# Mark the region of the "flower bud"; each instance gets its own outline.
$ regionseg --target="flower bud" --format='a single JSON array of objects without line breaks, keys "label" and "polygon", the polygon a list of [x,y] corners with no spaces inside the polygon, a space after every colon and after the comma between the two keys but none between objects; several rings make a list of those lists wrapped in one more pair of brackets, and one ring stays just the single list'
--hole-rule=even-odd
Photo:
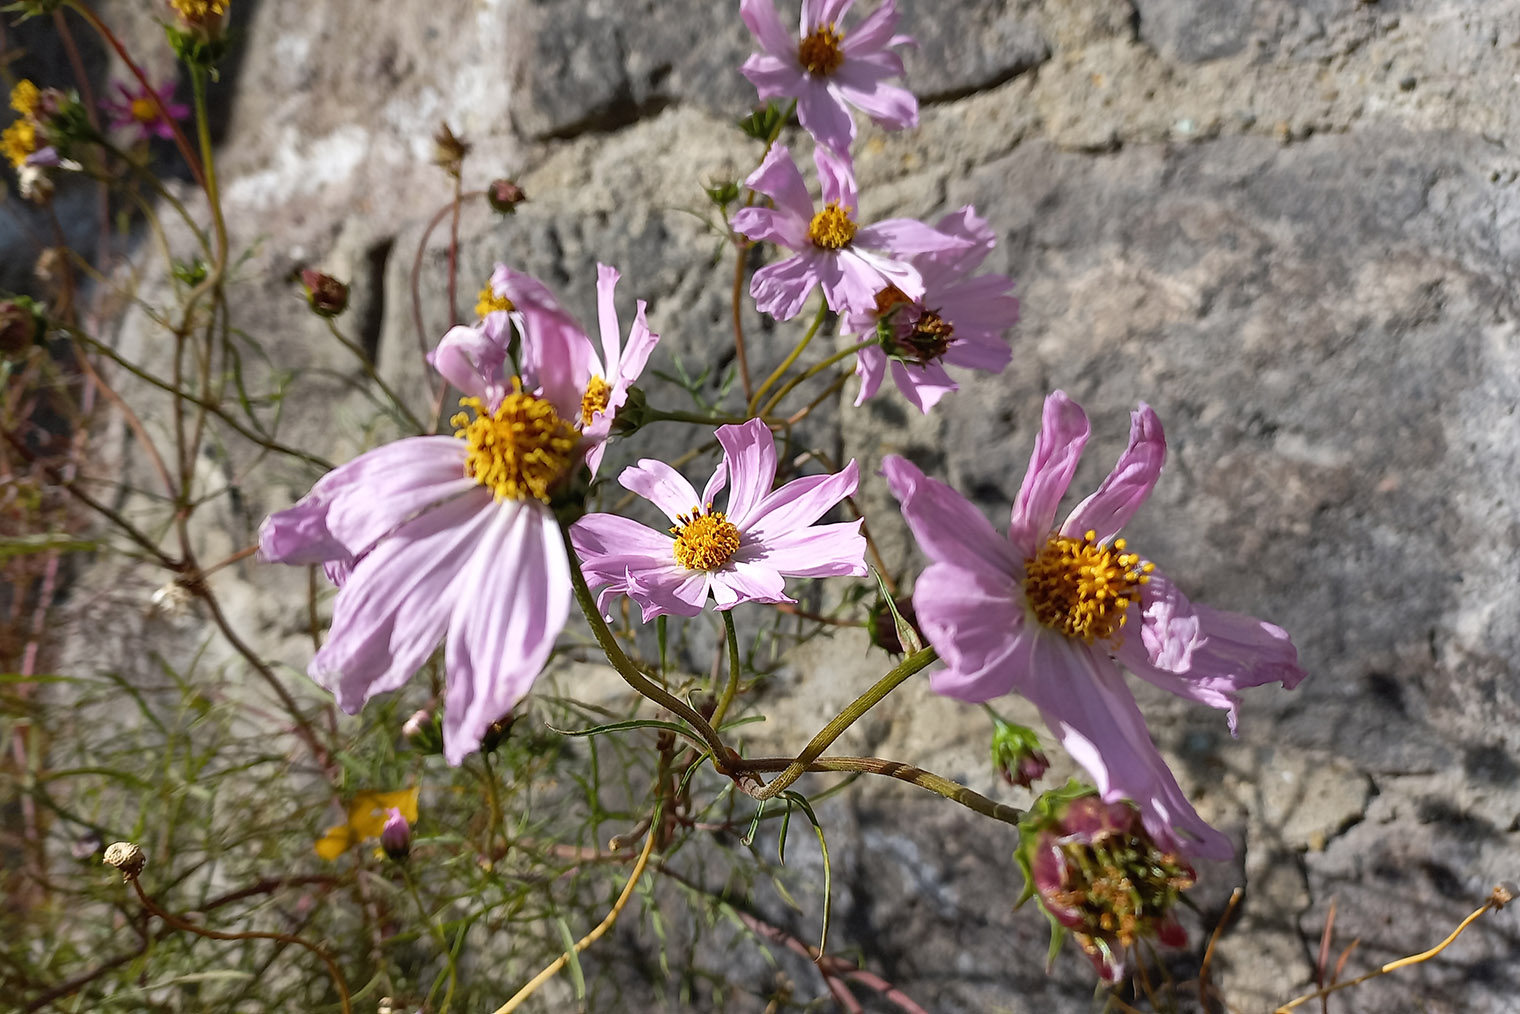
[{"label": "flower bud", "polygon": [[347,308],[349,293],[348,286],[326,274],[308,268],[301,271],[300,276],[306,291],[307,300],[313,312],[322,317],[331,318],[341,315]]},{"label": "flower bud", "polygon": [[419,710],[406,720],[402,727],[402,737],[411,748],[420,753],[429,755],[442,753],[442,736],[441,725],[437,718],[426,710]]},{"label": "flower bud", "polygon": [[993,767],[1008,784],[1029,788],[1049,769],[1049,761],[1040,749],[1037,735],[1029,728],[1008,722],[989,708],[988,712],[994,724],[990,751]]},{"label": "flower bud", "polygon": [[41,338],[43,331],[43,323],[37,312],[35,302],[25,297],[14,297],[0,301],[0,354],[8,358],[22,354]]},{"label": "flower bud", "polygon": [[508,178],[498,178],[490,183],[487,189],[487,200],[493,209],[502,214],[514,214],[517,205],[527,200],[525,192],[518,184]]},{"label": "flower bud", "polygon": [[393,807],[388,811],[388,816],[380,835],[381,848],[389,858],[395,861],[402,861],[409,855],[411,844],[411,832],[409,824],[399,809]]},{"label": "flower bud", "polygon": [[1184,859],[1159,847],[1144,829],[1137,809],[1129,803],[1106,803],[1094,793],[1071,798],[1070,789],[1045,795],[1021,828],[1021,844],[1017,857],[1026,874],[1025,896],[1034,895],[1058,932],[1070,931],[1105,981],[1115,982],[1124,977],[1129,950],[1140,940],[1154,940],[1172,947],[1185,945],[1186,935],[1174,914],[1182,893],[1196,883],[1196,873]]},{"label": "flower bud", "polygon": [[481,739],[480,749],[482,753],[494,753],[508,737],[517,715],[510,713],[488,726]]},{"label": "flower bud", "polygon": [[103,857],[104,863],[121,871],[125,882],[135,880],[146,865],[146,857],[141,848],[134,843],[122,841],[114,843],[107,847]]}]

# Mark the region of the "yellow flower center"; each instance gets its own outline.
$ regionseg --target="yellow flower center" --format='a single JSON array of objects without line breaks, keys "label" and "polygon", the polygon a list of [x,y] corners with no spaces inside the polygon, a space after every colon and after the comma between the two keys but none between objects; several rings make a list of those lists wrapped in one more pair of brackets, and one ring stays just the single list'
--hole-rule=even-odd
[{"label": "yellow flower center", "polygon": [[1141,587],[1147,583],[1154,564],[1141,562],[1139,555],[1125,552],[1126,541],[1118,538],[1109,546],[1096,542],[1096,532],[1089,530],[1081,540],[1053,533],[1037,556],[1027,561],[1024,588],[1028,606],[1040,623],[1067,636],[1091,644],[1096,641],[1116,641],[1125,622],[1130,604],[1139,601]]},{"label": "yellow flower center", "polygon": [[583,426],[590,424],[595,414],[605,409],[609,403],[611,388],[602,376],[596,374],[590,380],[581,402],[581,418]]},{"label": "yellow flower center", "polygon": [[227,0],[169,0],[170,6],[174,9],[188,22],[198,22],[206,18],[210,15],[221,15],[226,13],[227,7]]},{"label": "yellow flower center", "polygon": [[12,109],[24,117],[34,118],[41,99],[40,91],[33,82],[28,79],[21,79],[13,87],[10,98],[10,105]]},{"label": "yellow flower center", "polygon": [[815,28],[813,32],[800,41],[798,52],[799,61],[807,72],[816,76],[828,76],[838,69],[844,61],[844,56],[841,46],[843,34],[837,30],[832,22]]},{"label": "yellow flower center", "polygon": [[521,392],[520,381],[514,378],[514,391],[506,396],[495,412],[488,414],[479,398],[463,398],[459,404],[474,411],[475,419],[462,411],[451,418],[456,435],[469,443],[464,474],[492,489],[497,500],[536,498],[547,502],[551,488],[571,469],[579,437],[573,426],[559,417],[549,402]]},{"label": "yellow flower center", "polygon": [[32,121],[25,119],[19,119],[6,128],[0,136],[0,150],[16,169],[22,167],[26,160],[36,149],[36,131]]},{"label": "yellow flower center", "polygon": [[145,97],[139,97],[131,101],[129,108],[130,114],[134,120],[140,123],[152,123],[158,119],[157,109],[152,100]]},{"label": "yellow flower center", "polygon": [[497,296],[489,283],[480,290],[477,303],[475,308],[477,317],[482,319],[492,312],[503,311],[510,311],[515,308],[513,303],[507,296]]},{"label": "yellow flower center", "polygon": [[845,247],[852,241],[857,229],[856,224],[850,219],[848,210],[841,207],[837,201],[833,201],[813,216],[808,231],[808,238],[816,246],[823,249],[835,250]]},{"label": "yellow flower center", "polygon": [[725,513],[712,511],[712,504],[708,503],[704,514],[702,508],[694,506],[689,514],[678,515],[679,524],[668,529],[676,538],[674,545],[674,556],[677,562],[688,569],[711,571],[725,564],[739,548],[741,536],[736,526],[727,519]]}]

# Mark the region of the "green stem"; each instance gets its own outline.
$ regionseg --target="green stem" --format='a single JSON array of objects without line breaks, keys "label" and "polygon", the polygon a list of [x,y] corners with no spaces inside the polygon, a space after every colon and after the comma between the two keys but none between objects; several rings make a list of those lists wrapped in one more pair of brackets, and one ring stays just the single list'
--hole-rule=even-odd
[{"label": "green stem", "polygon": [[331,333],[339,343],[357,358],[366,377],[378,387],[413,427],[418,434],[427,434],[422,422],[412,413],[399,396],[380,376],[372,360],[365,350],[342,334],[333,318],[329,317],[325,319]]},{"label": "green stem", "polygon": [[568,527],[562,527],[562,534],[569,560],[572,583],[577,601],[598,643],[618,673],[635,691],[684,719],[697,733],[712,752],[715,766],[722,770],[730,766],[735,757],[712,726],[698,711],[645,676],[626,654],[602,616],[582,572],[570,538]]},{"label": "green stem", "polygon": [[740,679],[740,663],[737,636],[731,610],[722,610],[729,663],[729,678],[711,718],[711,723],[714,728],[721,728],[722,723],[736,695]]},{"label": "green stem", "polygon": [[721,415],[711,415],[697,412],[667,411],[649,408],[644,415],[644,422],[667,421],[674,421],[717,426],[722,425],[737,425],[746,422],[748,417]]},{"label": "green stem", "polygon": [[448,984],[438,1014],[444,1014],[448,1011],[457,982],[457,965],[447,938],[441,926],[432,918],[423,901],[414,879],[406,863],[404,859],[397,864],[402,874],[403,880],[423,922],[426,923],[447,964]]},{"label": "green stem", "polygon": [[[892,670],[842,711],[814,736],[800,754],[771,782],[751,791],[750,795],[758,799],[768,799],[777,796],[805,773],[816,759],[853,724],[897,687],[937,659],[937,654],[932,647],[927,647],[906,657]],[[754,770],[752,761],[740,760],[733,765],[743,771]]]},{"label": "green stem", "polygon": [[[1016,826],[1024,816],[1024,811],[994,801],[952,780],[906,763],[872,757],[845,756],[815,759],[805,767],[808,772],[861,772],[902,780],[934,792],[984,815]],[[775,771],[789,771],[796,762],[785,758],[755,758],[745,761],[746,768],[752,772]]]},{"label": "green stem", "polygon": [[767,391],[783,377],[810,343],[822,324],[828,312],[827,300],[821,298],[819,308],[808,330],[786,358],[761,385],[750,400],[747,411],[751,417],[755,416],[757,407]]},{"label": "green stem", "polygon": [[759,413],[762,417],[768,416],[785,397],[789,393],[799,385],[835,364],[856,354],[859,348],[859,344],[853,344],[834,353],[791,380],[772,396]]}]

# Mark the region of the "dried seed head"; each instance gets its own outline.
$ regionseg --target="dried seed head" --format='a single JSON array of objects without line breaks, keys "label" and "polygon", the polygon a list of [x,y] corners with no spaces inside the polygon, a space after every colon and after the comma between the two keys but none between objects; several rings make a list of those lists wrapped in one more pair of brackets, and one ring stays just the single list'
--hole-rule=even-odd
[{"label": "dried seed head", "polygon": [[124,882],[135,881],[146,864],[146,857],[142,849],[135,843],[122,841],[114,843],[107,847],[103,859],[104,863],[121,871]]}]

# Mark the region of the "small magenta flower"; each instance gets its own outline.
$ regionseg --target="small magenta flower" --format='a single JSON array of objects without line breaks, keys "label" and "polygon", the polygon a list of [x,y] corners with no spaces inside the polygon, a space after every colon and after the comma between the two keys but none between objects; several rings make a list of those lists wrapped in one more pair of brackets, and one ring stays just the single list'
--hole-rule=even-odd
[{"label": "small magenta flower", "polygon": [[751,293],[759,310],[784,321],[796,315],[815,286],[821,285],[829,307],[837,313],[867,313],[875,309],[877,293],[891,287],[918,301],[924,292],[920,273],[904,259],[919,254],[964,252],[972,246],[972,239],[946,234],[913,219],[891,219],[862,227],[853,219],[859,197],[850,164],[824,147],[814,149],[824,207],[816,212],[802,177],[786,146],[774,145],[758,169],[745,181],[747,187],[772,199],[774,208],[747,207],[734,212],[732,229],[754,241],[768,241],[794,252],[794,256],[759,269],[752,278]]},{"label": "small magenta flower", "polygon": [[1139,814],[1130,804],[1105,803],[1093,794],[1055,805],[1053,812],[1022,833],[1018,859],[1026,871],[1026,897],[1033,894],[1055,925],[1070,931],[1104,981],[1112,983],[1123,979],[1129,952],[1138,941],[1153,940],[1173,948],[1186,945],[1186,933],[1174,914],[1182,893],[1196,884],[1196,873],[1186,860],[1156,843],[1144,830]]},{"label": "small magenta flower", "polygon": [[[183,119],[190,115],[190,107],[173,101],[174,83],[170,82],[161,89],[151,89],[140,83],[130,88],[119,80],[114,86],[118,97],[100,100],[101,109],[110,117],[109,128],[116,131],[132,129],[137,131],[137,141],[145,142],[151,137],[170,139],[174,136],[170,120]],[[160,112],[159,103],[167,117]]]},{"label": "small magenta flower", "polygon": [[1233,732],[1239,689],[1278,681],[1290,689],[1305,676],[1287,633],[1270,623],[1193,604],[1116,534],[1147,498],[1161,470],[1166,447],[1159,420],[1144,403],[1134,415],[1128,448],[1097,491],[1075,507],[1058,529],[1055,516],[1090,431],[1086,415],[1060,390],[1046,399],[1042,429],[1013,509],[1009,534],[1001,537],[971,503],[898,456],[887,456],[882,469],[922,550],[934,562],[919,576],[913,595],[921,627],[948,667],[930,674],[935,691],[963,701],[982,702],[1016,691],[1037,705],[1048,727],[1092,777],[1104,802],[1134,801],[1148,833],[1166,849],[1210,859],[1226,859],[1234,852],[1228,838],[1201,820],[1154,746],[1118,666],[1182,697],[1227,710]]},{"label": "small magenta flower", "polygon": [[[784,577],[864,576],[865,541],[858,521],[818,525],[816,521],[857,488],[858,468],[852,459],[840,473],[801,477],[772,491],[776,470],[774,438],[759,419],[721,427],[715,432],[725,455],[700,498],[686,479],[664,462],[645,458],[619,475],[620,484],[658,506],[673,521],[669,536],[617,515],[589,514],[571,526],[572,541],[591,587],[602,587],[599,609],[620,593],[641,606],[645,622],[662,614],[696,616],[710,595],[715,609],[727,610],[744,601],[779,603],[794,601],[784,593]],[[713,500],[726,483],[730,484],[726,510],[714,511]]]},{"label": "small magenta flower", "polygon": [[873,304],[866,312],[853,311],[845,315],[842,331],[862,335],[856,370],[862,384],[855,405],[875,395],[890,363],[893,380],[903,395],[925,414],[945,395],[959,389],[943,367],[949,365],[1000,374],[1011,359],[1012,351],[1003,334],[1018,320],[1019,302],[1011,294],[1013,279],[996,273],[972,275],[996,244],[990,226],[967,206],[942,218],[934,228],[942,234],[967,240],[965,248],[915,255],[908,262],[921,276],[924,294],[916,301],[894,286],[876,292]]},{"label": "small magenta flower", "polygon": [[740,15],[764,51],[749,56],[740,71],[755,85],[762,101],[783,97],[796,98],[799,122],[821,144],[846,157],[857,132],[849,107],[854,106],[885,127],[896,129],[917,126],[918,102],[908,90],[884,82],[903,73],[901,58],[891,49],[914,42],[906,35],[893,35],[898,18],[895,0],[887,0],[855,27],[846,31],[840,22],[854,0],[802,0],[800,30],[795,38],[784,28],[771,0],[741,0]]},{"label": "small magenta flower", "polygon": [[401,687],[444,639],[446,682],[443,731],[445,757],[455,766],[478,747],[485,732],[529,691],[568,616],[571,591],[569,560],[549,502],[578,469],[585,446],[575,426],[583,394],[570,383],[572,350],[529,329],[523,340],[523,361],[535,367],[522,378],[450,377],[465,393],[453,435],[405,438],[368,452],[325,475],[297,505],[266,518],[259,531],[260,553],[266,560],[301,565],[322,563],[340,588],[335,600],[331,633],[307,669],[314,680],[336,694],[340,707],[354,714],[371,696]]}]

